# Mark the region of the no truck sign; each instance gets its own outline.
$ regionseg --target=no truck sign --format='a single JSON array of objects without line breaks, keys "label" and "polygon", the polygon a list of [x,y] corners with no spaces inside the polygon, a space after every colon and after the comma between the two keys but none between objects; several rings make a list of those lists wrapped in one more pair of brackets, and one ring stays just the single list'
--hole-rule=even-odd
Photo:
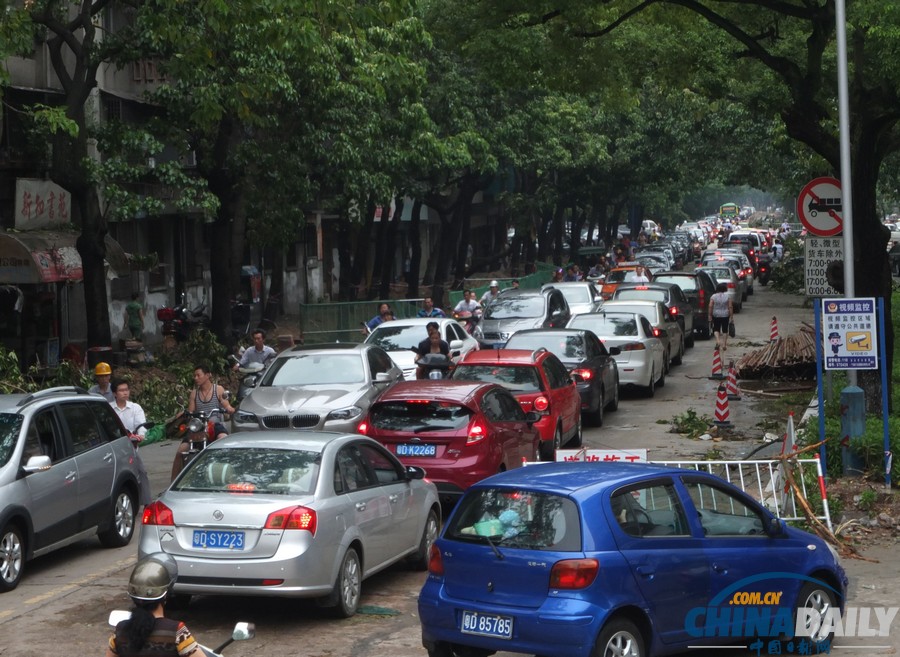
[{"label": "no truck sign", "polygon": [[837,179],[829,177],[821,177],[813,180],[803,187],[797,201],[797,215],[803,225],[811,234],[823,237],[830,237],[842,233],[842,200],[841,183]]}]

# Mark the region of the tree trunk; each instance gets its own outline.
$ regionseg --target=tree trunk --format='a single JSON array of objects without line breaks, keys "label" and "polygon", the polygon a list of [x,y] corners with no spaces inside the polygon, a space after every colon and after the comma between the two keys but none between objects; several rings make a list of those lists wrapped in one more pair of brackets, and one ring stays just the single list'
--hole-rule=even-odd
[{"label": "tree trunk", "polygon": [[354,299],[353,290],[353,274],[355,270],[355,265],[352,248],[354,241],[353,236],[355,225],[349,220],[345,206],[341,211],[337,223],[338,245],[338,255],[340,263],[340,273],[338,283],[338,300],[346,302]]},{"label": "tree trunk", "polygon": [[375,252],[369,285],[369,291],[367,298],[371,300],[379,296],[382,283],[381,278],[385,247],[389,221],[390,205],[390,198],[387,203],[382,202],[380,218],[376,229]]},{"label": "tree trunk", "polygon": [[85,308],[84,308],[87,326],[87,347],[111,346],[111,334],[106,283],[105,260],[105,237],[107,233],[107,225],[100,209],[96,187],[90,186],[79,189],[77,193],[72,193],[73,203],[77,205],[78,215],[81,219],[81,232],[76,242],[76,246],[82,262]]},{"label": "tree trunk", "polygon": [[411,220],[409,230],[409,237],[411,253],[407,284],[407,298],[418,298],[419,294],[419,272],[422,254],[420,228],[420,216],[422,205],[422,200],[416,199],[413,203]]},{"label": "tree trunk", "polygon": [[565,217],[565,209],[562,203],[557,203],[554,211],[552,220],[553,242],[553,262],[558,266],[563,266],[563,241]]},{"label": "tree trunk", "polygon": [[263,313],[262,318],[272,325],[276,324],[277,320],[283,313],[284,272],[285,274],[284,260],[285,258],[283,249],[275,248],[273,251],[273,261],[271,264],[271,280]]},{"label": "tree trunk", "polygon": [[352,300],[359,300],[359,290],[367,284],[366,277],[368,271],[367,267],[374,228],[374,222],[375,206],[374,199],[370,198],[366,204],[364,221],[358,236],[352,270],[351,283],[353,288]]},{"label": "tree trunk", "polygon": [[[385,238],[382,246],[384,250],[382,255],[381,282],[379,293],[379,299],[389,299],[391,295],[391,284],[393,280],[393,269],[396,261],[397,247],[397,236],[404,206],[404,200],[402,196],[397,196],[395,203],[395,211],[386,226]],[[383,213],[382,219],[383,223],[385,218]]]}]

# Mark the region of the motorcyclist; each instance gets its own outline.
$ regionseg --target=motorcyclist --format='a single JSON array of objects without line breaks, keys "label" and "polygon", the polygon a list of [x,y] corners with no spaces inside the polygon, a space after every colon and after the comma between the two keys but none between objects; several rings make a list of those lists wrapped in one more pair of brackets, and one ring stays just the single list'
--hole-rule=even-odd
[{"label": "motorcyclist", "polygon": [[[211,372],[208,366],[200,364],[195,367],[193,376],[195,387],[191,392],[187,409],[188,413],[202,413],[215,423],[212,441],[224,437],[227,433],[222,412],[233,414],[236,409],[228,402],[225,389],[221,385],[213,383]],[[186,433],[177,450],[172,468],[172,480],[180,473],[184,463],[182,454],[190,449],[191,435]]]},{"label": "motorcyclist", "polygon": [[[430,322],[425,325],[429,336],[417,345],[415,361],[418,362],[424,356],[430,353],[438,353],[448,357],[450,352],[449,344],[441,338],[440,329],[437,322]],[[416,379],[427,379],[428,375],[425,369],[419,364],[416,371]]]},{"label": "motorcyclist", "polygon": [[177,564],[171,556],[160,551],[149,555],[138,561],[131,574],[128,585],[128,593],[134,604],[130,618],[119,623],[109,641],[105,657],[142,657],[147,656],[198,657],[204,653],[185,623],[164,617],[165,603],[170,596],[178,574]]},{"label": "motorcyclist", "polygon": [[276,354],[275,350],[271,347],[265,344],[266,334],[262,329],[256,329],[252,332],[253,346],[245,349],[239,361],[235,363],[232,369],[247,368],[252,364],[256,363],[266,365],[270,359],[274,358]]}]

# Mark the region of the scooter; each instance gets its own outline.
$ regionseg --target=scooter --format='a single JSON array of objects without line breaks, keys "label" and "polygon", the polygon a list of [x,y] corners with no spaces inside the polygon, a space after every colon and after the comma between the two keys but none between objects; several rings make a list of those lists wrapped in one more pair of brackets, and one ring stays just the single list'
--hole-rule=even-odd
[{"label": "scooter", "polygon": [[423,356],[416,362],[417,366],[423,370],[426,376],[424,378],[435,380],[447,379],[453,366],[452,360],[447,356],[441,353],[428,353]]},{"label": "scooter", "polygon": [[482,317],[483,311],[479,308],[473,312],[467,311],[462,311],[454,313],[454,317],[463,324],[464,328],[470,335],[474,335],[475,328]]},{"label": "scooter", "polygon": [[179,426],[179,433],[188,436],[187,442],[188,446],[187,450],[176,455],[176,460],[180,455],[181,461],[181,467],[177,470],[180,472],[201,452],[205,449],[208,444],[216,440],[215,423],[210,417],[213,413],[218,412],[224,414],[224,410],[220,408],[210,413],[184,411],[182,417],[188,421]]},{"label": "scooter", "polygon": [[[223,650],[235,641],[249,640],[255,637],[255,624],[251,622],[239,622],[234,625],[231,637],[214,650],[200,644],[200,648],[206,657],[219,657]],[[115,610],[110,613],[108,621],[109,626],[115,628],[118,624],[131,618],[132,612],[125,610]]]},{"label": "scooter", "polygon": [[205,297],[198,306],[192,309],[188,309],[186,303],[186,294],[182,292],[180,298],[180,303],[174,307],[164,307],[157,310],[157,319],[163,323],[162,332],[164,336],[172,336],[179,342],[185,341],[194,330],[200,328],[208,328],[210,319],[206,312],[206,304]]},{"label": "scooter", "polygon": [[758,264],[757,273],[756,278],[762,286],[766,286],[770,280],[771,274],[771,262],[760,260]]}]

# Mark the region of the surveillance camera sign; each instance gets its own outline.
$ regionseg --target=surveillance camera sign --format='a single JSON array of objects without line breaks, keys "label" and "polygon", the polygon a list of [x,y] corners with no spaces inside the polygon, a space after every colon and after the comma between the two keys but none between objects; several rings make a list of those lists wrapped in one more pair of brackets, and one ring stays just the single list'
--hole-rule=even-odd
[{"label": "surveillance camera sign", "polygon": [[878,369],[877,348],[877,324],[875,298],[837,298],[822,300],[822,328],[824,341],[825,363],[825,370]]}]

